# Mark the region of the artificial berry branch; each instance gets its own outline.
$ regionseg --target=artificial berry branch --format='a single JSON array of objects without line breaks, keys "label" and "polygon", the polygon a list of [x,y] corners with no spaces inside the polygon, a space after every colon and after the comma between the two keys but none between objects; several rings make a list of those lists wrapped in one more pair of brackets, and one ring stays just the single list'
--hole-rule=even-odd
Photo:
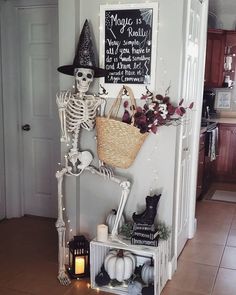
[{"label": "artificial berry branch", "polygon": [[151,132],[156,133],[159,126],[166,125],[171,125],[175,122],[180,120],[185,114],[187,109],[192,109],[194,105],[192,101],[187,107],[182,106],[184,101],[185,100],[181,99],[178,105],[174,106],[170,101],[170,96],[162,96],[160,93],[155,96],[147,88],[146,94],[142,95],[141,99],[146,101],[142,108],[139,106],[137,107],[133,116],[131,115],[129,109],[133,106],[129,106],[129,102],[125,101],[123,105],[125,110],[122,119],[122,121],[128,124],[132,123],[135,127],[139,128],[141,133]]}]

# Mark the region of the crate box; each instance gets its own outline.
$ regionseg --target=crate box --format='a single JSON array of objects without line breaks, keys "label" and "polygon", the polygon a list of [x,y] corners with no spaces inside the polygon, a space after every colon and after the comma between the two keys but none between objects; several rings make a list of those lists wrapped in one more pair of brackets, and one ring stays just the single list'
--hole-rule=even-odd
[{"label": "crate box", "polygon": [[158,247],[154,247],[137,245],[131,245],[129,241],[125,240],[121,240],[120,242],[113,241],[109,238],[108,242],[99,242],[95,239],[90,242],[90,269],[91,287],[94,289],[98,289],[102,291],[118,294],[128,294],[127,285],[113,287],[109,285],[101,287],[98,287],[95,282],[95,277],[100,271],[105,258],[108,253],[111,249],[121,249],[130,251],[136,258],[136,266],[141,265],[152,258],[154,265],[154,294],[159,295],[164,287],[168,279],[168,267],[169,245],[168,241],[160,241]]}]

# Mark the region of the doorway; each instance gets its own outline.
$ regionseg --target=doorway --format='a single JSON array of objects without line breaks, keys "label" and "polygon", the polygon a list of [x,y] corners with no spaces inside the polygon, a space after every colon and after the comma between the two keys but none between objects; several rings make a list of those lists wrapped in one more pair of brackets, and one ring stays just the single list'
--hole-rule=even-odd
[{"label": "doorway", "polygon": [[59,124],[55,99],[58,88],[58,75],[56,69],[58,65],[58,14],[57,1],[52,0],[22,1],[9,0],[2,5],[1,26],[2,51],[3,81],[3,104],[5,139],[6,187],[6,214],[8,218],[21,216],[27,214],[48,217],[56,217],[57,207],[57,186],[55,176],[60,156]]},{"label": "doorway", "polygon": [[[236,202],[236,156],[235,152],[236,140],[236,120],[234,96],[235,90],[235,74],[236,64],[234,59],[236,51],[236,34],[234,30],[235,24],[235,15],[236,5],[231,6],[227,5],[224,6],[224,15],[220,9],[214,16],[214,22],[212,13],[217,6],[217,1],[210,1],[209,14],[206,55],[205,77],[204,106],[202,110],[202,122],[201,135],[203,146],[205,153],[200,159],[201,152],[199,150],[199,182],[197,188],[199,197],[198,200],[204,199],[209,200],[231,202]],[[225,83],[225,77],[229,77],[229,83]],[[225,104],[220,103],[224,97]],[[215,131],[214,123],[218,125]],[[232,13],[234,19],[229,18]]]}]

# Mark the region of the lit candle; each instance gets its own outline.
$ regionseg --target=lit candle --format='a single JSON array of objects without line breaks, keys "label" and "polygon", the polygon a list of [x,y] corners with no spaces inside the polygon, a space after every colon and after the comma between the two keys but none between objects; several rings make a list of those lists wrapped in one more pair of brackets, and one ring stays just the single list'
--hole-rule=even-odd
[{"label": "lit candle", "polygon": [[75,273],[76,275],[83,274],[85,271],[85,262],[84,257],[76,257],[75,260]]},{"label": "lit candle", "polygon": [[108,226],[104,224],[99,224],[101,225],[97,225],[97,241],[106,242],[108,238]]}]

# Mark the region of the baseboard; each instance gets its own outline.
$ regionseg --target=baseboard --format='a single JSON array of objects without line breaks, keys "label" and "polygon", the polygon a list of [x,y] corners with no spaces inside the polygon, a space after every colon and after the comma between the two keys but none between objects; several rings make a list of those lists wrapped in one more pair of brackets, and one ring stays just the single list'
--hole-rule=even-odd
[{"label": "baseboard", "polygon": [[188,235],[188,239],[190,239],[194,238],[197,228],[197,220],[195,217],[194,220],[190,225]]},{"label": "baseboard", "polygon": [[168,267],[168,279],[171,280],[173,276],[173,275],[177,269],[177,259],[175,255],[174,258],[173,256],[170,262],[169,260]]}]

